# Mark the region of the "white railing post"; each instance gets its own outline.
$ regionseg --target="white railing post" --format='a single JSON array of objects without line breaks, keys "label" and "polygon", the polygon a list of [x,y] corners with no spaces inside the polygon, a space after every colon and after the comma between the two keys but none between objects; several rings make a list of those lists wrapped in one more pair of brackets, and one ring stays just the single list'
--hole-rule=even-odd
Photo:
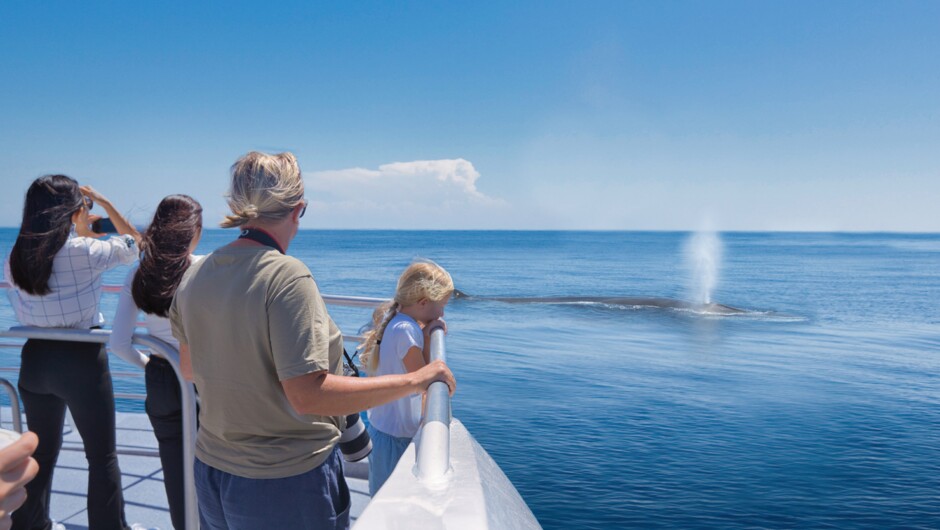
[{"label": "white railing post", "polygon": [[[444,477],[450,467],[450,431],[451,413],[449,389],[446,383],[439,381],[431,384],[428,388],[427,393],[426,412],[417,446],[417,454],[416,458],[417,476],[424,481],[434,481]],[[430,361],[441,360],[446,362],[446,355],[444,338],[445,334],[443,329],[438,328],[432,331],[431,336]]]},{"label": "white railing post", "polygon": [[14,429],[17,433],[22,433],[22,422],[19,398],[15,387],[7,379],[0,378],[0,384],[6,391],[11,402],[12,421]]},{"label": "white railing post", "polygon": [[168,361],[172,366],[181,389],[182,420],[183,426],[183,461],[184,483],[184,507],[185,527],[189,530],[199,530],[199,519],[197,499],[194,478],[194,454],[197,426],[197,416],[195,386],[184,378],[181,370],[179,354],[176,348],[155,337],[142,334],[134,334],[133,342],[146,348]]}]

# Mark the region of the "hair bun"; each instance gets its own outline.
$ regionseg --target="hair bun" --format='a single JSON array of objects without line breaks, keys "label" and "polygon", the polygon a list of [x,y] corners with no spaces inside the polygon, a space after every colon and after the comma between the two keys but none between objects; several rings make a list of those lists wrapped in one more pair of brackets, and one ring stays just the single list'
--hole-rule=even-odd
[{"label": "hair bun", "polygon": [[257,205],[252,204],[248,204],[245,208],[241,213],[240,216],[249,219],[256,219],[260,216]]}]

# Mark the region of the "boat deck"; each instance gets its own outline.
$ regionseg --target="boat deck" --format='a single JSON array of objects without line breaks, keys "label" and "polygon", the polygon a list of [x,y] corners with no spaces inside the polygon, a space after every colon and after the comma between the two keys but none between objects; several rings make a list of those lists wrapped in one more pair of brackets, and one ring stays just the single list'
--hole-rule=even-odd
[{"label": "boat deck", "polygon": [[[119,413],[116,419],[118,449],[125,503],[125,512],[128,523],[139,523],[149,528],[173,530],[164,489],[161,462],[156,454],[157,443],[147,416],[142,413]],[[87,468],[81,438],[67,418],[63,446],[54,475],[51,505],[51,518],[71,529],[88,529],[86,501],[87,481]],[[368,469],[366,461],[346,465],[347,482],[352,494],[352,520],[356,520],[369,502],[367,475]],[[9,407],[4,407],[2,413],[3,427],[12,430]]]}]

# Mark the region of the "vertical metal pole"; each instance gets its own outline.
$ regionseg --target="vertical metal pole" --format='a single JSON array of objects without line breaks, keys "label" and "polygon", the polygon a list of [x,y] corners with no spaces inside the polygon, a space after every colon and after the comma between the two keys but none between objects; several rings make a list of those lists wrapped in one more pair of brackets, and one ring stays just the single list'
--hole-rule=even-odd
[{"label": "vertical metal pole", "polygon": [[12,419],[14,430],[19,433],[23,433],[19,400],[17,391],[7,379],[0,378],[0,386],[3,386],[10,398],[11,406]]},{"label": "vertical metal pole", "polygon": [[[450,434],[449,429],[451,418],[450,398],[448,385],[443,382],[434,382],[427,389],[427,409],[417,449],[417,474],[420,480],[436,480],[444,476],[450,467]],[[431,334],[430,361],[446,360],[446,354],[443,329],[435,329]]]},{"label": "vertical metal pole", "polygon": [[161,340],[146,335],[134,334],[134,342],[146,347],[167,360],[173,368],[181,388],[183,435],[184,506],[185,514],[185,525],[187,530],[198,530],[199,526],[198,506],[194,480],[194,451],[197,426],[195,389],[193,384],[185,380],[181,371],[179,355],[175,348]]}]

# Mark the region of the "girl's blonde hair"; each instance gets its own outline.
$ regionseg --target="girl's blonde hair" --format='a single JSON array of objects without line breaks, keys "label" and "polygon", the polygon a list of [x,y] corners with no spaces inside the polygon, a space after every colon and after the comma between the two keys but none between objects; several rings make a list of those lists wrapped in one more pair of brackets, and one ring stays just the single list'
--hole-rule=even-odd
[{"label": "girl's blonde hair", "polygon": [[394,299],[378,307],[373,314],[373,329],[364,334],[365,339],[359,347],[362,365],[371,375],[377,371],[379,358],[379,347],[387,325],[397,314],[400,308],[416,304],[423,299],[438,302],[449,299],[455,290],[451,275],[442,267],[431,261],[416,261],[404,270],[399,278]]},{"label": "girl's blonde hair", "polygon": [[221,224],[223,228],[237,227],[257,219],[264,220],[282,220],[299,204],[303,201],[304,186],[299,165],[294,155],[288,152],[274,155],[253,151],[240,158],[231,168],[231,182],[230,189],[226,196],[232,214],[225,217]]}]

